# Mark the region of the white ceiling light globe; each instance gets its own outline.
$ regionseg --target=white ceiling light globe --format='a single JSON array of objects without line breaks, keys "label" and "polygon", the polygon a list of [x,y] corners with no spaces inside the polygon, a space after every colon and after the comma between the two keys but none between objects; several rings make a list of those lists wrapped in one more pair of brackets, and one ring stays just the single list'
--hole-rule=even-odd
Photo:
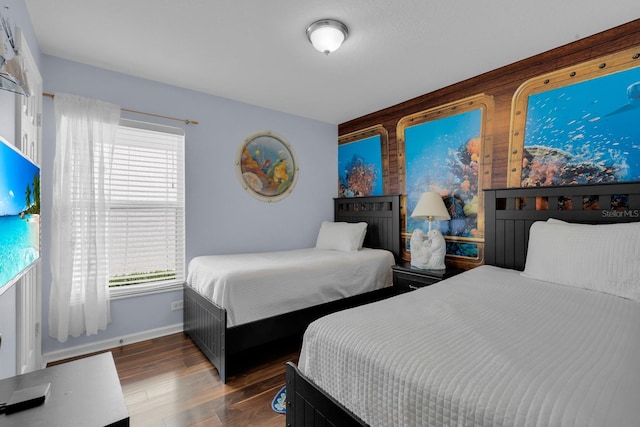
[{"label": "white ceiling light globe", "polygon": [[328,55],[330,53],[339,48],[346,39],[349,31],[345,25],[338,21],[328,19],[324,19],[315,22],[308,27],[307,32],[308,37],[315,49]]}]

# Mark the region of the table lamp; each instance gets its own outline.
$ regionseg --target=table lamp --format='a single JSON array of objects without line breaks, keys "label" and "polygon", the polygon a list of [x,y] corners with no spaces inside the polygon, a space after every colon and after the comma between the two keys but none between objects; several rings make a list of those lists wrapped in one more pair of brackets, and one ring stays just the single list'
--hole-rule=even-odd
[{"label": "table lamp", "polygon": [[412,218],[429,220],[429,226],[426,238],[421,228],[416,228],[413,233],[410,241],[411,257],[411,265],[417,268],[424,269],[444,269],[445,265],[444,260],[446,252],[446,243],[440,231],[436,229],[432,231],[432,222],[435,220],[449,220],[450,216],[448,212],[441,196],[435,192],[425,192],[421,196],[411,215]]}]

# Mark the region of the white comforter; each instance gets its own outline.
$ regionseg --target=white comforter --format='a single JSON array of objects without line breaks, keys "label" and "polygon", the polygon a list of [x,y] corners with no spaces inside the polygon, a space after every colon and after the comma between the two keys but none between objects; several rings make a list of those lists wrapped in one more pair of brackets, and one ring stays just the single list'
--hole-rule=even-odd
[{"label": "white comforter", "polygon": [[259,253],[206,256],[195,257],[189,264],[187,283],[200,293],[227,310],[227,326],[234,326],[382,288],[393,284],[391,267],[394,263],[393,253],[385,250],[363,248],[359,251],[347,252],[310,248],[295,250]]},{"label": "white comforter", "polygon": [[311,324],[305,334],[300,361],[300,370],[323,389],[372,426],[640,426],[640,303],[614,296],[525,278],[515,271],[483,266],[432,286],[376,303],[329,315]]}]

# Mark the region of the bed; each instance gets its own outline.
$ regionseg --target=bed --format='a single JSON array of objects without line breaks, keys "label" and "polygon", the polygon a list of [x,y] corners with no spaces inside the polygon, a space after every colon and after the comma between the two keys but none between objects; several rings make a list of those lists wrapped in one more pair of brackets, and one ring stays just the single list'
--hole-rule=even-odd
[{"label": "bed", "polygon": [[[189,279],[184,288],[184,333],[188,335],[218,370],[221,381],[226,383],[228,376],[238,371],[239,356],[254,348],[291,337],[300,337],[310,322],[329,313],[389,297],[393,294],[393,288],[389,286],[373,290],[356,286],[356,293],[345,285],[347,277],[356,275],[365,276],[364,264],[371,263],[372,252],[386,252],[387,258],[391,253],[391,263],[395,263],[400,257],[400,195],[334,199],[334,223],[367,223],[362,251],[351,252],[327,251],[322,255],[315,253],[313,248],[286,252],[283,263],[290,269],[289,279],[283,280],[280,271],[275,270],[272,265],[283,258],[281,253],[246,254],[243,258],[223,255],[200,261],[213,264],[206,267],[199,266],[196,275],[194,259],[190,263]],[[308,284],[322,275],[332,277],[335,282],[333,287],[306,295],[298,293],[303,287],[295,286],[296,282]],[[214,292],[206,289],[211,271],[219,268],[228,270],[225,280],[226,290]],[[335,267],[341,262],[358,255],[362,257],[351,273],[337,272]],[[271,303],[273,295],[259,295],[260,289],[256,284],[263,285],[262,289],[270,288],[275,296],[292,297],[288,303]],[[236,293],[230,292],[235,288],[227,282],[229,277],[241,282]],[[338,260],[327,258],[331,252],[338,256]],[[205,285],[195,285],[196,279]]]},{"label": "bed", "polygon": [[485,265],[431,286],[379,302],[333,314],[312,323],[306,331],[298,365],[287,363],[287,426],[414,425],[636,425],[640,416],[640,372],[637,368],[640,352],[640,245],[640,182],[583,186],[485,190]]}]

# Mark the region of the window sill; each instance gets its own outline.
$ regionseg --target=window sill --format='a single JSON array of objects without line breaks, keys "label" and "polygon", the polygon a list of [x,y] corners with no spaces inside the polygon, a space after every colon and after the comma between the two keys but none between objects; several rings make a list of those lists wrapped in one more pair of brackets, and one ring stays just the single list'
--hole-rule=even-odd
[{"label": "window sill", "polygon": [[114,300],[133,297],[182,290],[184,286],[184,282],[177,281],[161,284],[149,284],[133,285],[109,288],[110,300]]}]

